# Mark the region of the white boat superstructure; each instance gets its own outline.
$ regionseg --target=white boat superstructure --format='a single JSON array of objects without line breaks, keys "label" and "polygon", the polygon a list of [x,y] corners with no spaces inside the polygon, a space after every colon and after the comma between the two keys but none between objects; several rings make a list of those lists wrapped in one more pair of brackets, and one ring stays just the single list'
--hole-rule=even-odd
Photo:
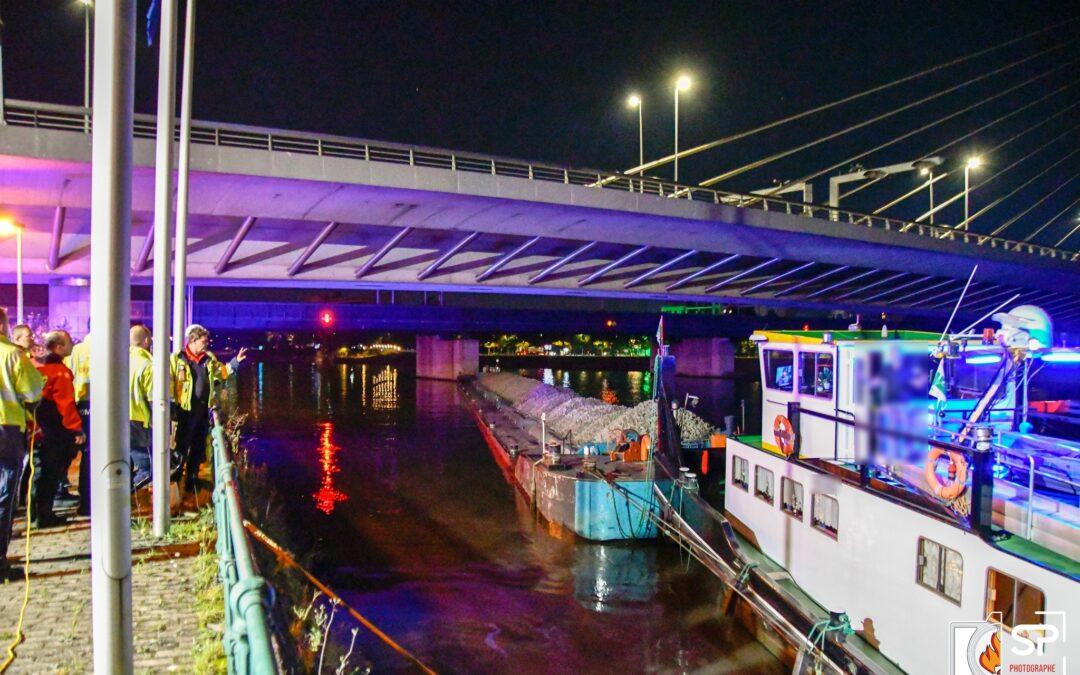
[{"label": "white boat superstructure", "polygon": [[[1067,655],[1080,656],[1080,635],[1067,639],[1064,612],[1080,607],[1080,517],[1059,471],[1030,490],[1008,467],[1035,456],[1044,469],[1045,437],[1016,444],[1016,400],[1026,401],[1027,365],[997,384],[998,394],[952,407],[969,415],[950,429],[934,418],[926,396],[926,366],[940,336],[915,332],[841,331],[833,332],[757,332],[762,380],[762,437],[731,438],[727,441],[725,511],[737,532],[783,568],[808,595],[829,610],[846,612],[853,628],[903,669],[915,673],[980,672],[953,668],[957,664],[977,667],[1002,663],[1061,663]],[[1002,364],[1019,353],[998,348],[991,351]],[[1043,653],[1023,654],[1037,644]],[[1065,441],[1060,454],[1066,456],[1071,446]],[[982,405],[984,417],[972,414]]]}]

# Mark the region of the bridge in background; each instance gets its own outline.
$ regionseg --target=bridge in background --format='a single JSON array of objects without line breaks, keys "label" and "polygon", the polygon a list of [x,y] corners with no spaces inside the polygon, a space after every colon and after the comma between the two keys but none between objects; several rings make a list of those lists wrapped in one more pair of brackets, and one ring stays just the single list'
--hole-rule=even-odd
[{"label": "bridge in background", "polygon": [[[669,182],[404,145],[224,124],[193,124],[188,276],[193,284],[277,287],[380,288],[688,301],[890,313],[937,319],[950,310],[975,263],[980,268],[964,308],[974,315],[1020,293],[1016,302],[1040,303],[1065,325],[1080,320],[1080,254],[1072,251],[782,199],[677,185]],[[0,132],[0,209],[25,224],[25,271],[29,282],[89,274],[90,138],[85,108],[7,100]],[[149,283],[153,197],[154,119],[138,115],[135,122],[132,269],[137,281]],[[0,246],[0,275],[12,276],[16,260]]]}]

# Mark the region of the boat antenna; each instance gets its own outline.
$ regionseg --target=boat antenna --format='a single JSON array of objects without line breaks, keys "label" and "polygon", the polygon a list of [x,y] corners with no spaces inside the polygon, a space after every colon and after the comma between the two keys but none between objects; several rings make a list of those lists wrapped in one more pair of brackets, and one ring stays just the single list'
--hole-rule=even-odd
[{"label": "boat antenna", "polygon": [[[978,269],[977,263],[973,268],[965,285],[952,311],[945,328],[938,341],[940,343],[948,334],[953,321],[962,303],[968,289]],[[966,332],[965,330],[960,333]]]},{"label": "boat antenna", "polygon": [[961,335],[966,334],[981,322],[1007,305],[1012,302],[1021,295],[1021,293],[1017,293],[1012,296],[982,316],[963,330],[958,333]]}]

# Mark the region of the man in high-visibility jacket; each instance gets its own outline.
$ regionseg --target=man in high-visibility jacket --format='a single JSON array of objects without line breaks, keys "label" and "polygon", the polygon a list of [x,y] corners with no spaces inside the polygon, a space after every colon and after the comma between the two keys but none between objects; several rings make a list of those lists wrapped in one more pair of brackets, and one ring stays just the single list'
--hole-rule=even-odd
[{"label": "man in high-visibility jacket", "polygon": [[246,357],[247,348],[241,348],[232,361],[225,365],[208,349],[210,338],[209,331],[201,325],[193,324],[186,330],[186,346],[172,358],[173,399],[176,406],[175,418],[177,423],[176,449],[183,459],[185,492],[195,493],[199,469],[206,456],[206,448],[209,435],[209,409],[216,404],[219,394],[218,389],[223,386],[228,376],[235,372]]},{"label": "man in high-visibility jacket", "polygon": [[69,464],[72,447],[85,444],[85,433],[74,400],[73,374],[63,363],[63,358],[70,354],[73,345],[69,334],[62,330],[48,332],[44,340],[46,355],[38,369],[46,379],[36,417],[37,425],[41,432],[41,440],[32,460],[35,470],[28,512],[38,527],[43,528],[64,524],[66,520],[52,511],[62,473]]},{"label": "man in high-visibility jacket", "polygon": [[130,452],[132,464],[132,489],[138,489],[146,485],[151,480],[151,409],[153,374],[152,355],[150,351],[152,344],[152,333],[145,325],[135,325],[129,331],[130,353],[129,368],[130,384]]},{"label": "man in high-visibility jacket", "polygon": [[[70,355],[64,359],[64,363],[72,372],[76,406],[83,423],[84,430],[90,430],[89,372],[90,368],[90,336],[88,332],[79,344],[75,344]],[[79,470],[79,496],[78,515],[89,516],[90,500],[90,449],[89,438],[87,434],[87,442],[77,448],[82,454]],[[74,461],[74,454],[70,461]]]},{"label": "man in high-visibility jacket", "polygon": [[7,339],[7,312],[0,307],[0,578],[9,578],[11,574],[6,558],[15,508],[15,496],[26,451],[26,438],[27,412],[25,406],[39,402],[44,385],[44,379],[20,349]]}]

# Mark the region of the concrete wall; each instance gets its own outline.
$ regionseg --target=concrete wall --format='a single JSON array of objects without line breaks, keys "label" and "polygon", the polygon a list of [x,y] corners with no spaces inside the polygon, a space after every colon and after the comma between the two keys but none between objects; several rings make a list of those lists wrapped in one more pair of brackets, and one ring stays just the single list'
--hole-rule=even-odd
[{"label": "concrete wall", "polygon": [[455,380],[463,376],[475,376],[479,369],[479,342],[474,339],[445,339],[438,336],[420,335],[416,337],[416,373],[418,378],[449,380]]},{"label": "concrete wall", "polygon": [[676,374],[682,376],[707,377],[731,377],[734,373],[734,347],[728,338],[692,338],[683,340],[671,346],[671,354],[675,356]]}]

